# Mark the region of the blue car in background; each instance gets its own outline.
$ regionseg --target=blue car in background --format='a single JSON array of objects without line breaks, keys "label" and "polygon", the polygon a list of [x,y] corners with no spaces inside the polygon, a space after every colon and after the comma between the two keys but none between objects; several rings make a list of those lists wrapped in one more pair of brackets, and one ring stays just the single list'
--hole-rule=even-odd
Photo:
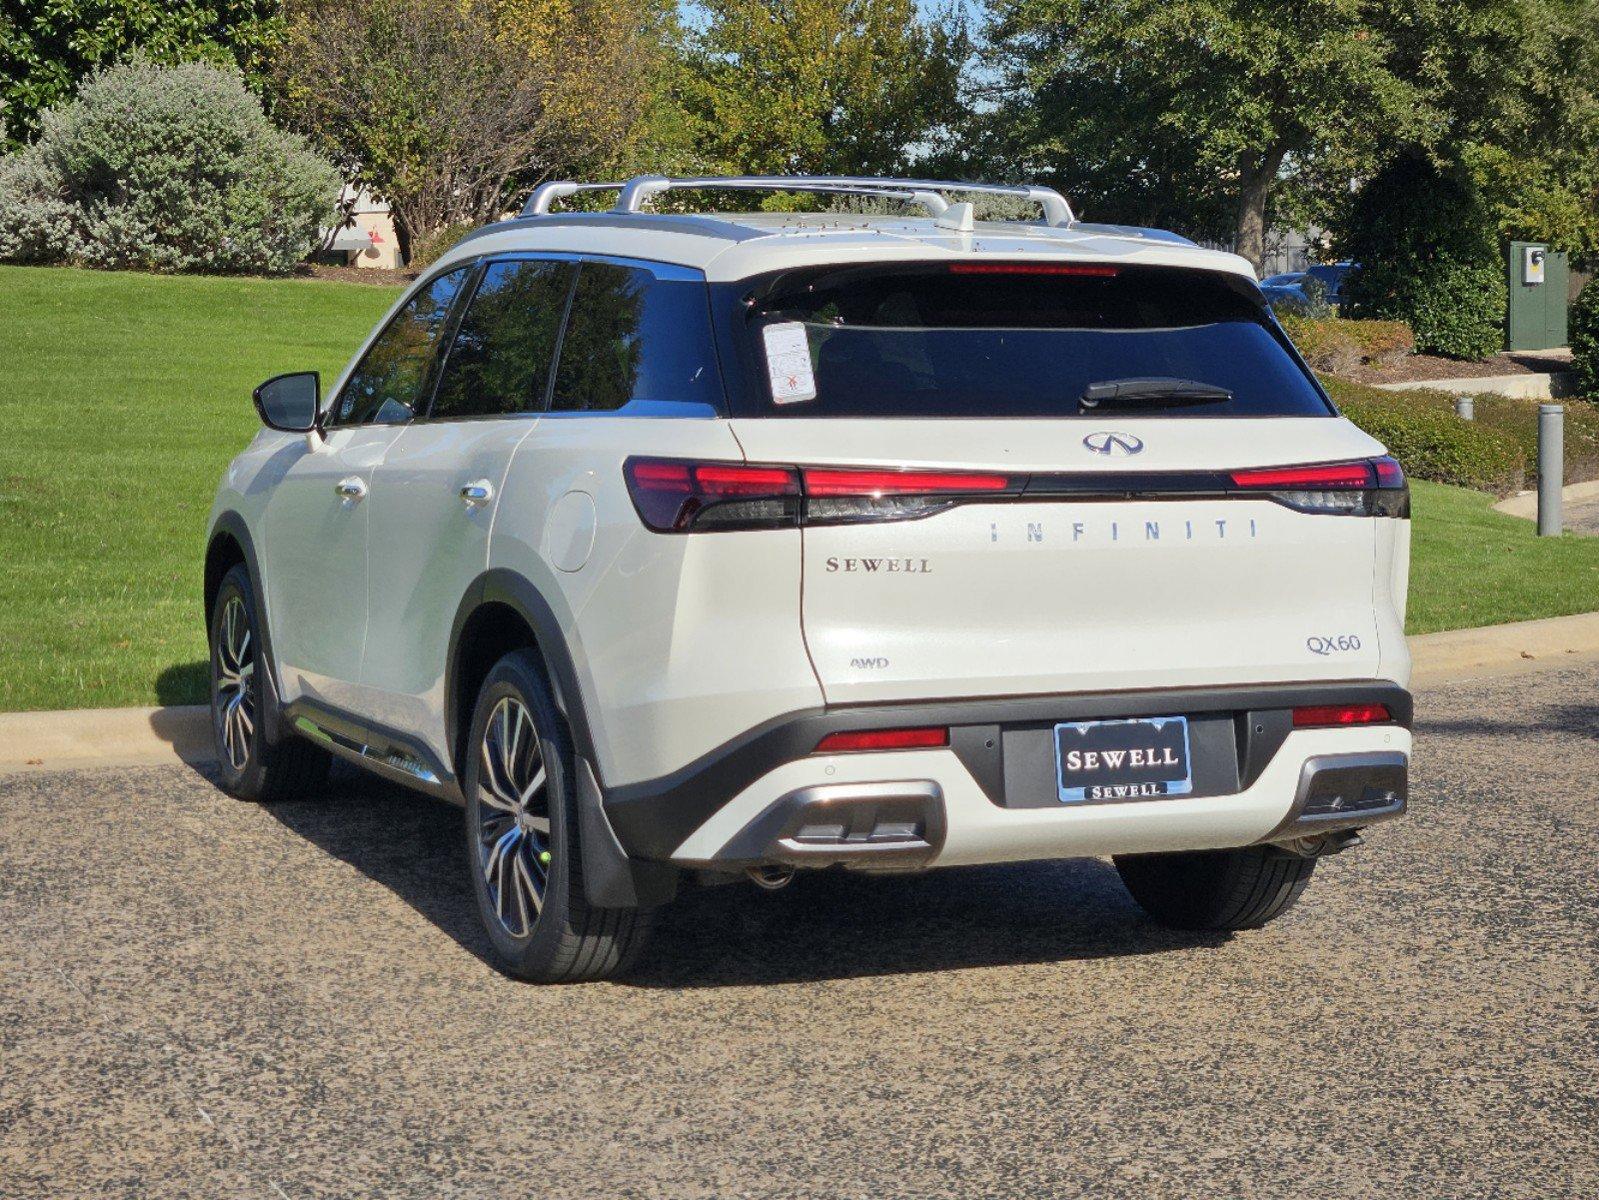
[{"label": "blue car in background", "polygon": [[1325,302],[1334,307],[1341,306],[1344,296],[1344,285],[1349,276],[1358,269],[1359,264],[1345,261],[1333,264],[1317,264],[1304,271],[1279,274],[1268,277],[1261,282],[1261,288],[1272,307],[1285,307],[1289,309],[1313,307],[1311,297],[1305,286],[1307,280],[1314,279],[1321,285]]}]

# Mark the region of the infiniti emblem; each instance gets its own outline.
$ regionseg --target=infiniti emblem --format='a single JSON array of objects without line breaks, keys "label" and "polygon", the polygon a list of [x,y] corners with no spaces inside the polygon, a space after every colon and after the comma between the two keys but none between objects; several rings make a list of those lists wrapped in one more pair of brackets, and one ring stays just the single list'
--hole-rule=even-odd
[{"label": "infiniti emblem", "polygon": [[1144,443],[1137,437],[1128,433],[1109,431],[1097,431],[1083,438],[1083,445],[1092,452],[1103,455],[1136,455],[1144,449]]}]

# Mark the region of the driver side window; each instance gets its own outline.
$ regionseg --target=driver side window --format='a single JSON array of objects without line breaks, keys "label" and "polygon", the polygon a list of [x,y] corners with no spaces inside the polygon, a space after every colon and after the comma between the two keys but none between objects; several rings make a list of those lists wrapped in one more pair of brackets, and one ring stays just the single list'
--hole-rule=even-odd
[{"label": "driver side window", "polygon": [[436,357],[435,350],[455,297],[468,278],[473,267],[465,266],[441,276],[411,298],[372,344],[343,387],[328,417],[332,426],[402,423],[411,419],[419,404],[425,403]]}]

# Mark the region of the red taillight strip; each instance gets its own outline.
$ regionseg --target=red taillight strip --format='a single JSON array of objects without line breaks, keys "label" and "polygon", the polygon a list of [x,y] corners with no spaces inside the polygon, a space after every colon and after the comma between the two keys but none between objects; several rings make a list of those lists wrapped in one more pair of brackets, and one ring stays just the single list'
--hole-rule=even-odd
[{"label": "red taillight strip", "polygon": [[1377,472],[1369,461],[1350,462],[1299,467],[1259,468],[1232,471],[1230,475],[1233,485],[1240,488],[1281,490],[1294,489],[1362,489],[1374,486],[1377,481]]},{"label": "red taillight strip", "polygon": [[1295,728],[1347,726],[1384,723],[1393,721],[1392,713],[1385,705],[1378,703],[1354,703],[1350,704],[1319,705],[1293,708],[1292,723]]},{"label": "red taillight strip", "polygon": [[863,469],[802,468],[805,493],[816,496],[842,497],[979,492],[1002,492],[1012,488],[1011,477],[999,474],[941,471],[898,471]]},{"label": "red taillight strip", "polygon": [[919,728],[842,732],[827,735],[818,742],[814,753],[827,753],[943,747],[949,745],[949,730],[943,727],[925,727]]}]

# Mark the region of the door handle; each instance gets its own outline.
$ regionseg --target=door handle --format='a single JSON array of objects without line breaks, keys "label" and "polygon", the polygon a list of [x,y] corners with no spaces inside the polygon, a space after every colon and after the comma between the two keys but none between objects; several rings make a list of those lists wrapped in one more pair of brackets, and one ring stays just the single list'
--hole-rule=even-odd
[{"label": "door handle", "polygon": [[471,506],[480,506],[487,503],[493,496],[493,485],[487,480],[479,480],[462,485],[459,491],[460,498]]},{"label": "door handle", "polygon": [[339,481],[334,485],[334,489],[338,496],[345,500],[360,501],[367,493],[367,485],[359,476],[352,476]]}]

